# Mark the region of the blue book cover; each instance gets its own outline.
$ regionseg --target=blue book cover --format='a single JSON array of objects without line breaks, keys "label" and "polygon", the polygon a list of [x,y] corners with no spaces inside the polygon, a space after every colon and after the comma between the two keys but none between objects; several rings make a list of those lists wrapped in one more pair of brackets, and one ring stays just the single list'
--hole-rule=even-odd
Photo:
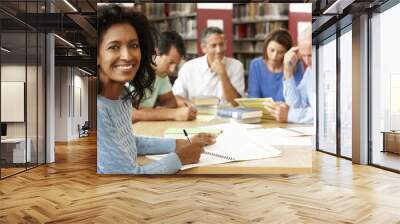
[{"label": "blue book cover", "polygon": [[221,108],[223,109],[218,109],[217,115],[221,117],[228,117],[238,119],[253,118],[262,117],[262,110],[253,108]]}]

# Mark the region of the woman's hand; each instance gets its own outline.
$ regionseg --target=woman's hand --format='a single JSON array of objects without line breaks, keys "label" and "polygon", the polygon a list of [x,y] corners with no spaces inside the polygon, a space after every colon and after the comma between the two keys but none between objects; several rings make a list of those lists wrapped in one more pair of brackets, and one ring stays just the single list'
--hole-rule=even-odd
[{"label": "woman's hand", "polygon": [[216,138],[213,134],[205,133],[199,133],[191,138],[191,142],[195,142],[202,143],[206,145],[211,145],[215,143],[216,142]]},{"label": "woman's hand", "polygon": [[176,149],[176,153],[178,156],[180,160],[183,165],[196,163],[198,162],[202,152],[204,152],[204,145],[203,143],[195,142],[194,143],[188,144],[182,147],[180,147]]},{"label": "woman's hand", "polygon": [[185,106],[183,107],[175,108],[174,111],[174,116],[176,121],[188,121],[195,120],[197,115],[197,109],[194,107],[189,106]]},{"label": "woman's hand", "polygon": [[[215,143],[216,142],[216,138],[214,135],[207,133],[200,133],[194,136],[190,139],[191,143],[200,143],[204,145],[210,145]],[[185,139],[177,139],[176,142],[176,151],[180,150],[180,149],[185,147],[189,145],[190,143]]]},{"label": "woman's hand", "polygon": [[290,79],[293,75],[295,71],[296,66],[298,59],[297,52],[298,54],[298,47],[293,47],[287,51],[284,56],[284,78],[285,80]]},{"label": "woman's hand", "polygon": [[288,117],[289,107],[286,103],[282,102],[264,102],[263,104],[265,109],[269,111],[270,112],[273,117],[274,115],[275,120],[282,123],[287,123],[288,121]]}]

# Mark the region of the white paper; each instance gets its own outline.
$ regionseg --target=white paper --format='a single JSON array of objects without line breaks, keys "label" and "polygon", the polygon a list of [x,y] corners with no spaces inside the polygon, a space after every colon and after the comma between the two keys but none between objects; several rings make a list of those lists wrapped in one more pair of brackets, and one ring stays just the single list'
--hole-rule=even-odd
[{"label": "white paper", "polygon": [[224,155],[227,155],[234,158],[236,160],[249,160],[260,159],[278,156],[280,155],[280,151],[270,145],[266,144],[262,141],[255,141],[251,138],[246,130],[227,130],[218,137],[216,143],[205,148],[206,151],[213,152]]},{"label": "white paper", "polygon": [[214,119],[215,119],[215,115],[198,115],[196,119],[197,122],[209,122]]},{"label": "white paper", "polygon": [[315,134],[315,129],[312,125],[311,127],[291,127],[287,129],[292,130],[303,133],[305,135],[306,135],[310,136]]},{"label": "white paper", "polygon": [[[261,142],[265,144],[274,146],[275,145],[284,145],[307,146],[311,146],[312,144],[311,137],[302,135],[303,136],[296,136],[295,132],[292,136],[286,135],[279,135],[276,133],[271,133],[270,129],[251,129],[253,130],[248,130],[247,133],[251,139],[256,142]],[[283,132],[279,133],[282,134]]]},{"label": "white paper", "polygon": [[[212,156],[205,154],[201,154],[200,158],[198,163],[194,164],[191,164],[183,165],[180,170],[184,170],[189,169],[195,167],[205,166],[219,164],[230,162],[232,161],[230,160],[228,160],[217,157]],[[149,158],[155,160],[159,160],[163,158],[163,157],[167,155],[165,154],[161,155],[156,155],[146,156]]]},{"label": "white paper", "polygon": [[[251,138],[245,129],[240,130],[235,128],[236,129],[232,129],[226,130],[218,136],[215,145],[205,146],[205,151],[215,153],[226,156],[233,157],[234,161],[252,160],[269,158],[272,157],[280,156],[281,152],[275,148],[271,146],[262,140],[258,139]],[[224,159],[206,154],[202,154],[198,163],[195,164],[185,165],[180,169],[182,170],[197,167],[223,163],[232,162],[232,160]],[[147,157],[157,160],[161,159],[164,155],[155,155]]]},{"label": "white paper", "polygon": [[295,137],[304,136],[304,134],[300,132],[299,132],[284,128],[263,128],[259,129],[253,129],[251,133],[250,131],[251,135],[253,135],[255,130],[256,133],[259,133],[266,136],[277,137]]},{"label": "white paper", "polygon": [[258,128],[262,127],[261,125],[257,124],[250,124],[232,123],[226,123],[222,124],[218,124],[216,125],[204,126],[200,128],[205,128],[218,129],[223,131],[232,130],[242,130]]}]

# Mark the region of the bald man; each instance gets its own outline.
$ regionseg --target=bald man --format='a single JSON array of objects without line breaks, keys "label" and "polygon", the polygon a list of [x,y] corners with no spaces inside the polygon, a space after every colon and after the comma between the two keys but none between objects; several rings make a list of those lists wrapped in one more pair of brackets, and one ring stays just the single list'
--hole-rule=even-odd
[{"label": "bald man", "polygon": [[[299,38],[299,45],[290,49],[284,56],[284,69],[283,92],[285,100],[285,103],[266,103],[265,108],[274,116],[277,121],[281,122],[304,123],[313,123],[314,119],[315,99],[316,92],[315,91],[315,77],[311,70],[312,60],[312,44],[311,27],[307,27]],[[299,85],[298,84],[297,88],[293,77],[296,63],[300,58],[303,60],[307,67],[304,73],[303,78]]]}]

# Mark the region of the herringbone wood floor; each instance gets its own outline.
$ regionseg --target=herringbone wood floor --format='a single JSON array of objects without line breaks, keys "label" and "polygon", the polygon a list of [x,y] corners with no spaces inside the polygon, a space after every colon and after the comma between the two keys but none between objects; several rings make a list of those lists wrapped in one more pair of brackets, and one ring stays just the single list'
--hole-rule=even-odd
[{"label": "herringbone wood floor", "polygon": [[96,174],[96,142],[94,136],[66,144],[56,144],[56,163],[40,167],[7,179],[0,181],[0,223],[178,223],[374,223],[400,223],[400,175],[372,167],[355,165],[348,161],[318,152],[314,152],[314,174],[284,176],[272,175],[164,176],[101,176]]}]

